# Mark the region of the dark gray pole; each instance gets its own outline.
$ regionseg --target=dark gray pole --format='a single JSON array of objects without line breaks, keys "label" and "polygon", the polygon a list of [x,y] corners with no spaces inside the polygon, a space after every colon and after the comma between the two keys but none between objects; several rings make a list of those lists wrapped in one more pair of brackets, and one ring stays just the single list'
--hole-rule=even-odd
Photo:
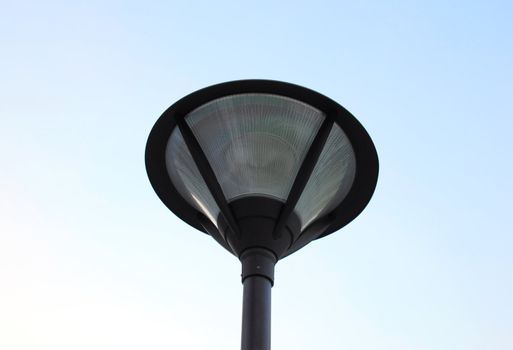
[{"label": "dark gray pole", "polygon": [[242,333],[241,350],[270,350],[271,346],[271,290],[274,278],[274,266],[276,262],[276,258],[273,253],[265,249],[255,248],[257,249],[251,249],[243,253],[240,258],[242,265],[243,301]]},{"label": "dark gray pole", "polygon": [[243,302],[242,340],[241,350],[269,350],[271,341],[271,283],[267,278],[258,276],[253,276],[248,278],[244,281]]}]

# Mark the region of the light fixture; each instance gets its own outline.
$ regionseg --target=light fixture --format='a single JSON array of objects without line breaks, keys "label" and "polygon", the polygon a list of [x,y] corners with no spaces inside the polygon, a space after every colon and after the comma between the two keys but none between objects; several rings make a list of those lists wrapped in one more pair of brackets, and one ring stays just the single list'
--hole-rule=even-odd
[{"label": "light fixture", "polygon": [[208,234],[242,262],[243,304],[242,350],[270,350],[270,310],[271,288],[274,282],[274,266],[277,261],[301,248],[310,242],[334,232],[358,216],[370,200],[376,185],[378,173],[378,160],[375,148],[368,134],[357,120],[344,108],[332,100],[314,91],[292,84],[266,80],[241,80],[215,85],[195,92],[181,99],[164,112],[151,131],[146,148],[146,167],[150,181],[158,196],[171,211],[190,225]]}]

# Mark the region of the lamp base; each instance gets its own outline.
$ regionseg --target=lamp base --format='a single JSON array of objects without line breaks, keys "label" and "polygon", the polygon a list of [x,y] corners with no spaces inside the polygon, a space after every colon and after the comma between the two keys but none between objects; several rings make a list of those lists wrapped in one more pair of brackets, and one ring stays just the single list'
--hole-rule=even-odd
[{"label": "lamp base", "polygon": [[240,235],[235,233],[230,229],[222,215],[219,216],[218,221],[219,232],[226,245],[230,251],[240,258],[245,251],[252,248],[264,248],[273,253],[277,260],[286,254],[286,253],[299,236],[301,229],[299,218],[293,212],[290,216],[281,234],[278,238],[273,235],[275,227],[282,210],[284,203],[276,199],[265,197],[248,196],[232,201],[229,205],[239,229]]}]

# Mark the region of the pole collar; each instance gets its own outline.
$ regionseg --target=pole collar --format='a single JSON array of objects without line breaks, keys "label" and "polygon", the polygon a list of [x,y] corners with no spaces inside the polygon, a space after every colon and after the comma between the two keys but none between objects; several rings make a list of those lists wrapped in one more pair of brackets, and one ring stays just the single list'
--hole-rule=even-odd
[{"label": "pole collar", "polygon": [[274,267],[277,261],[276,256],[270,251],[266,249],[260,248],[252,248],[244,251],[240,256],[240,260],[242,264],[242,273],[241,275],[243,284],[246,278],[254,276],[259,276],[267,278],[271,283],[272,286],[274,283]]}]

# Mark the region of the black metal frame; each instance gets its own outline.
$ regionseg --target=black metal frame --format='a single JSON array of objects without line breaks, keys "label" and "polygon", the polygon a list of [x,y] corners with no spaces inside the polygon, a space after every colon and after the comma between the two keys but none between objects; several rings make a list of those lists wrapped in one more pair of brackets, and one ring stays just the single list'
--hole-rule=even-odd
[{"label": "black metal frame", "polygon": [[336,123],[348,137],[354,150],[356,161],[356,174],[351,188],[344,200],[330,213],[314,222],[301,233],[301,239],[284,255],[288,255],[313,239],[323,237],[341,228],[358,216],[368,203],[376,187],[378,172],[378,157],[372,141],[362,125],[343,107],[331,99],[312,90],[293,84],[268,80],[239,80],[215,85],[197,91],[181,99],[165,111],[153,127],[147,142],[145,158],[148,175],[151,183],[158,196],[170,210],[183,220],[200,231],[212,234],[212,226],[209,230],[205,225],[205,218],[179,194],[169,177],[166,166],[165,153],[167,143],[174,128],[178,126],[198,168],[221,211],[230,229],[240,237],[238,225],[209,164],[199,145],[184,120],[185,116],[198,107],[213,100],[227,96],[248,93],[265,93],[288,97],[308,104],[322,111],[327,117],[316,137],[298,173],[286,203],[281,209],[281,213],[273,233],[275,238],[279,238],[281,231],[293,209],[313,169],[331,128],[332,123]]}]

